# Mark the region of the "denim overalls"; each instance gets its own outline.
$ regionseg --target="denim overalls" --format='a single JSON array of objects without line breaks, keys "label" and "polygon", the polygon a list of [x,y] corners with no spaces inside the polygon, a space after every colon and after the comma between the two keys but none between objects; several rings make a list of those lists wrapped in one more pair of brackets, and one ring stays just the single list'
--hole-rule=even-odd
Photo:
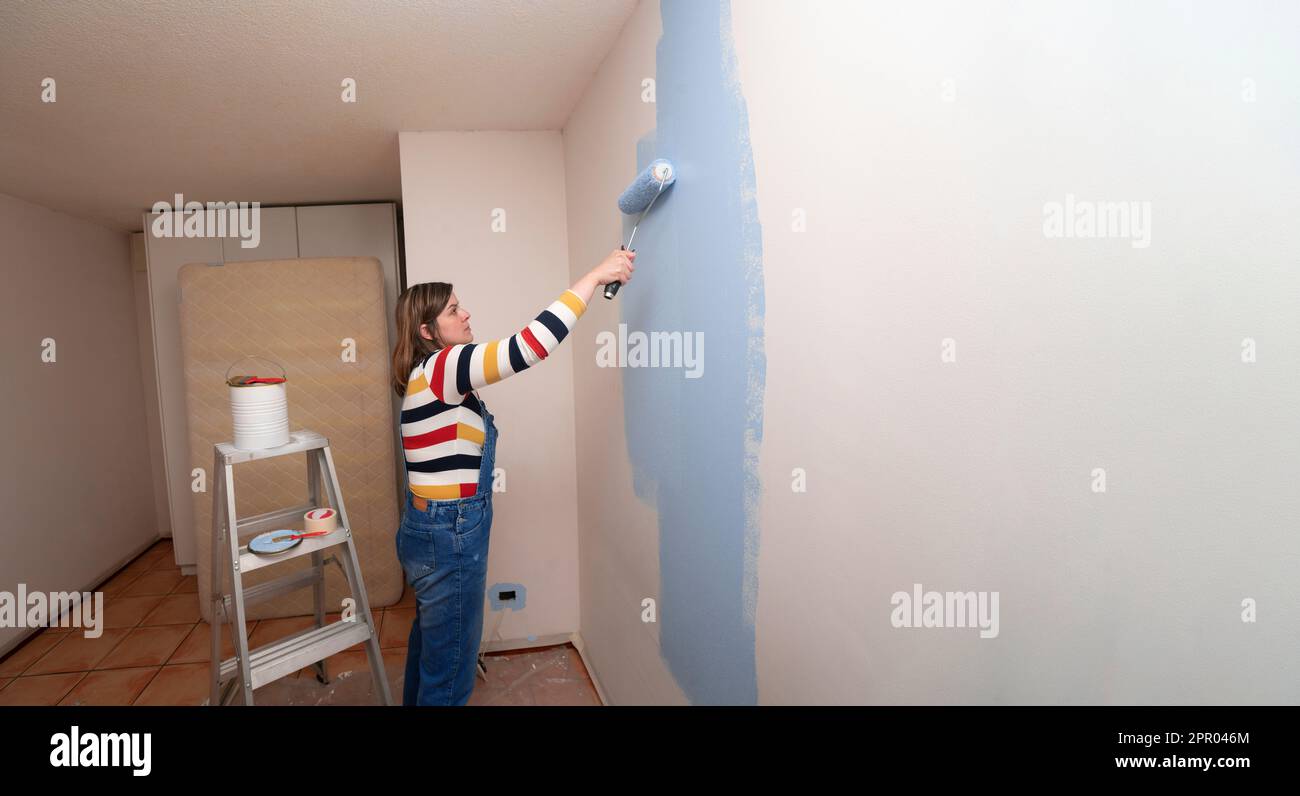
[{"label": "denim overalls", "polygon": [[417,614],[409,635],[403,698],[403,705],[465,705],[474,688],[483,622],[490,529],[492,520],[492,485],[497,434],[493,416],[481,400],[485,433],[476,495],[453,500],[430,501],[425,512],[416,508],[408,486],[404,514],[396,539],[396,550],[407,582],[415,591]]}]

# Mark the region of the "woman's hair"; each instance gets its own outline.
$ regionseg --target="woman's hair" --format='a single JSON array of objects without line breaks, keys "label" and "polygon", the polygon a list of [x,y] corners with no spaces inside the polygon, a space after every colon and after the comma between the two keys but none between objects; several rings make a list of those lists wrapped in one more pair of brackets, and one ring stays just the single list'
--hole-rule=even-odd
[{"label": "woman's hair", "polygon": [[[391,359],[391,381],[398,398],[405,396],[410,375],[417,363],[423,362],[426,357],[444,347],[439,335],[437,319],[446,307],[451,296],[453,287],[449,282],[423,282],[408,287],[398,298],[395,312],[397,341]],[[433,340],[426,339],[420,333],[420,324],[427,324]]]}]

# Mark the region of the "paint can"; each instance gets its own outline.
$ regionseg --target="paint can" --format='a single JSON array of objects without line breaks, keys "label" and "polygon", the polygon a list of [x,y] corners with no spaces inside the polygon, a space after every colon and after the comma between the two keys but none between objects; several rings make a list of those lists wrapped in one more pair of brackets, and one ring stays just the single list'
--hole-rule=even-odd
[{"label": "paint can", "polygon": [[[225,374],[230,396],[234,447],[243,450],[259,450],[287,444],[290,440],[287,406],[287,374],[277,362],[253,356],[248,356],[231,364]],[[254,360],[271,365],[280,375],[256,375],[265,367],[252,364]],[[242,368],[246,373],[231,377],[231,370],[243,363],[251,363]]]}]

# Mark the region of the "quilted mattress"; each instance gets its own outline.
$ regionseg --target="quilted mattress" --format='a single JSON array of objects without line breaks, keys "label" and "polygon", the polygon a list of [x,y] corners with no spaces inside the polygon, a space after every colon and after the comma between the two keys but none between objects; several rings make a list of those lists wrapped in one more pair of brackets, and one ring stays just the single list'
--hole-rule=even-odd
[{"label": "quilted mattress", "polygon": [[[404,583],[392,541],[400,520],[394,476],[393,392],[389,384],[390,350],[381,262],[372,257],[339,257],[228,263],[224,265],[186,264],[178,275],[191,471],[202,469],[206,491],[193,493],[200,609],[205,620],[211,622],[211,527],[214,444],[234,439],[226,369],[247,354],[272,359],[286,370],[289,429],[315,431],[328,437],[359,558],[362,577],[373,610],[399,601]],[[307,502],[306,455],[301,453],[237,464],[233,467],[237,516],[243,518]],[[248,618],[255,619],[301,615],[312,612],[312,589],[304,588],[249,607]],[[338,612],[349,590],[340,569],[327,566],[326,612]],[[309,555],[279,565],[262,568],[244,577],[245,587],[310,566]]]}]

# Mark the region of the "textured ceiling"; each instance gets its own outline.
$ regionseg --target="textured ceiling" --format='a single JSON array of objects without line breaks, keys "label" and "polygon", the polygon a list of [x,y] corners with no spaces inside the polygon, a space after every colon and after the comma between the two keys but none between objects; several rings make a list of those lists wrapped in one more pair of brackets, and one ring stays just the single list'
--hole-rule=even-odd
[{"label": "textured ceiling", "polygon": [[[358,0],[258,0],[254,2],[14,2],[0,2],[0,192],[128,232],[141,229],[140,212],[180,192],[187,201],[261,201],[264,205],[400,199],[398,131],[560,129],[636,5],[636,0]],[[46,76],[56,79],[57,103],[42,103],[40,85]],[[356,79],[357,103],[341,102],[343,79]]]}]

